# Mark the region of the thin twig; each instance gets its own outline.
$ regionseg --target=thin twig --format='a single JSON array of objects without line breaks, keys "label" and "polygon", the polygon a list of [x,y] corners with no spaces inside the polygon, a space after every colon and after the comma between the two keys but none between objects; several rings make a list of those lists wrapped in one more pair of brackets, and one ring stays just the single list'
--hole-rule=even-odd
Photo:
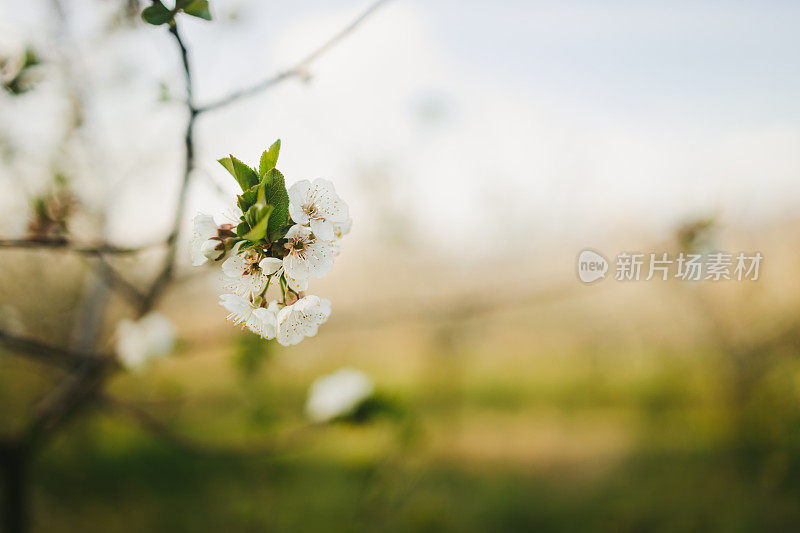
[{"label": "thin twig", "polygon": [[307,77],[307,69],[311,64],[354,30],[375,11],[390,0],[377,0],[348,25],[292,67],[267,78],[248,88],[236,91],[225,97],[197,109],[198,113],[214,110],[228,105],[241,99],[252,96],[284,80],[294,77]]},{"label": "thin twig", "polygon": [[[65,377],[51,393],[42,399],[32,420],[24,434],[24,439],[33,446],[40,445],[50,436],[101,394],[106,380],[112,373],[120,368],[116,358],[110,357],[104,359],[84,360],[76,370]],[[161,271],[140,302],[139,314],[143,315],[151,309],[164,287],[171,279],[174,267],[180,223],[182,219],[194,160],[194,150],[193,127],[197,112],[194,106],[192,96],[192,79],[187,50],[181,38],[176,25],[171,25],[169,30],[175,38],[179,46],[186,79],[187,106],[189,111],[189,117],[185,134],[186,153],[184,174],[173,223],[171,231],[165,241],[168,247]],[[99,268],[106,270],[102,263]]]},{"label": "thin twig", "polygon": [[65,367],[73,367],[81,364],[88,360],[115,360],[106,354],[100,354],[89,352],[81,352],[53,346],[29,337],[19,336],[0,330],[0,344],[13,352],[23,354],[35,360],[56,366]]},{"label": "thin twig", "polygon": [[120,247],[106,243],[90,245],[77,243],[64,238],[50,238],[48,239],[4,239],[0,240],[0,248],[40,248],[61,249],[75,253],[89,255],[112,254],[116,254],[120,255],[137,253],[150,248],[160,246],[164,243],[158,243],[146,245],[139,247]]},{"label": "thin twig", "polygon": [[242,456],[263,456],[270,455],[292,446],[300,436],[317,428],[317,424],[312,424],[301,426],[287,432],[279,438],[273,435],[269,440],[245,443],[239,445],[213,444],[197,441],[174,431],[170,426],[136,405],[105,394],[100,397],[101,405],[107,409],[130,417],[146,431],[183,452],[197,455],[217,457]]},{"label": "thin twig", "polygon": [[76,370],[66,375],[51,392],[42,399],[37,406],[35,414],[23,433],[24,441],[28,443],[33,447],[40,447],[73,417],[94,400],[102,389],[104,383],[109,374],[118,368],[115,359],[102,359],[84,360]]},{"label": "thin twig", "polygon": [[113,287],[132,304],[136,306],[141,305],[145,297],[141,290],[129,281],[120,273],[102,256],[98,256],[98,272],[105,280],[109,285]]},{"label": "thin twig", "polygon": [[175,260],[177,251],[178,237],[186,205],[189,187],[194,167],[194,126],[198,111],[194,104],[193,97],[193,78],[188,56],[188,52],[179,32],[177,24],[171,24],[169,29],[180,49],[186,85],[186,104],[189,115],[184,136],[185,153],[183,177],[179,193],[171,230],[166,240],[168,247],[162,268],[146,293],[139,308],[139,314],[143,315],[153,307],[166,286],[171,280],[174,274]]}]

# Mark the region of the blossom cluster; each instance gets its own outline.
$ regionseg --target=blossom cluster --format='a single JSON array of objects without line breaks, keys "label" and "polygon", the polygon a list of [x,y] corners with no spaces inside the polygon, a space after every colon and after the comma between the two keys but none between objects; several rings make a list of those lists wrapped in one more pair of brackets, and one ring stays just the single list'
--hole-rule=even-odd
[{"label": "blossom cluster", "polygon": [[259,168],[251,168],[232,156],[218,160],[239,183],[243,193],[237,197],[237,224],[217,224],[211,216],[200,213],[195,217],[191,251],[193,265],[199,266],[208,262],[220,263],[225,282],[226,292],[220,296],[220,304],[229,311],[228,320],[244,327],[266,339],[274,339],[286,346],[299,343],[303,338],[316,335],[319,326],[327,320],[331,312],[331,303],[326,299],[306,294],[310,278],[322,278],[331,270],[335,257],[339,255],[339,240],[349,232],[352,223],[346,203],[338,196],[332,183],[324,179],[297,181],[287,191],[283,175],[275,168],[280,147],[279,139],[263,153]]}]

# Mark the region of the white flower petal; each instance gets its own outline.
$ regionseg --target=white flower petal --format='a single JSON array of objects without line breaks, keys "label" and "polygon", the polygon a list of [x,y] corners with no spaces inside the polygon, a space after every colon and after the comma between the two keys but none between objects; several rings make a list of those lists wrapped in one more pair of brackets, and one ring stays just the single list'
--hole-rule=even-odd
[{"label": "white flower petal", "polygon": [[310,227],[313,233],[316,238],[331,241],[335,238],[333,222],[326,220],[312,219],[310,222]]},{"label": "white flower petal", "polygon": [[343,222],[333,223],[333,228],[334,236],[336,240],[341,239],[342,237],[350,232],[352,224],[352,218],[348,218]]},{"label": "white flower petal", "polygon": [[245,259],[243,255],[234,253],[234,254],[222,263],[222,270],[225,275],[230,278],[237,279],[242,277],[246,269]]},{"label": "white flower petal", "polygon": [[275,312],[265,308],[261,307],[254,309],[250,317],[246,322],[248,329],[266,339],[271,339],[275,337],[277,329],[277,320]]},{"label": "white flower petal", "polygon": [[300,259],[294,254],[290,254],[283,258],[283,267],[288,279],[291,278],[298,280],[306,280],[309,276],[309,272],[308,263]]},{"label": "white flower petal", "polygon": [[323,324],[330,316],[331,306],[329,301],[312,295],[304,297],[293,304],[280,310],[278,314],[278,330],[277,339],[280,344],[287,346],[299,343],[303,338],[316,335],[319,325]]},{"label": "white flower petal", "polygon": [[211,261],[215,260],[221,256],[224,252],[224,248],[220,249],[218,248],[222,243],[217,240],[213,240],[209,239],[202,243],[200,249],[204,257]]},{"label": "white flower petal", "polygon": [[277,272],[281,268],[282,264],[282,260],[277,258],[271,257],[267,257],[260,262],[259,265],[265,275],[271,275]]},{"label": "white flower petal", "polygon": [[254,308],[248,299],[237,294],[222,294],[220,297],[220,304],[230,312],[227,319],[235,324],[245,323],[250,317],[254,309]]},{"label": "white flower petal", "polygon": [[192,266],[200,266],[206,263],[208,259],[203,252],[202,247],[206,241],[197,236],[193,236],[190,242],[190,254]]},{"label": "white flower petal", "polygon": [[308,275],[319,279],[325,276],[332,268],[336,253],[335,245],[330,241],[318,239],[311,244],[307,255]]},{"label": "white flower petal", "polygon": [[190,254],[193,266],[199,266],[207,262],[208,258],[203,249],[209,239],[217,236],[217,226],[212,217],[201,213],[195,216],[193,220],[193,234],[190,243]]},{"label": "white flower petal", "polygon": [[307,199],[308,191],[311,184],[308,180],[300,180],[292,185],[288,190],[289,200],[290,198],[289,210],[291,218],[298,224],[306,224],[310,221],[308,215],[304,212],[303,207]]},{"label": "white flower petal", "polygon": [[310,229],[304,226],[295,225],[285,234],[288,240],[289,252],[283,259],[284,270],[288,276],[296,280],[301,281],[311,276],[320,278],[327,274],[332,267],[336,252],[333,242],[313,237]]},{"label": "white flower petal", "polygon": [[194,231],[198,233],[206,239],[213,237],[217,235],[217,225],[212,216],[200,213],[193,218],[194,227]]},{"label": "white flower petal", "polygon": [[295,292],[300,292],[304,291],[308,289],[308,278],[300,280],[293,278],[287,274],[286,276],[287,283],[290,289]]}]

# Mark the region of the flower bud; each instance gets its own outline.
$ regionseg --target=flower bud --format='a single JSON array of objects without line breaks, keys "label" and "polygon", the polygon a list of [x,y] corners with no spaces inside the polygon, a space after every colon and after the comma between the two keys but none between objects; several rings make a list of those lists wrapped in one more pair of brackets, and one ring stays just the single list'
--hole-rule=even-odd
[{"label": "flower bud", "polygon": [[224,247],[220,241],[213,239],[207,239],[201,246],[201,253],[207,258],[212,261],[216,260],[220,258],[224,255],[225,251]]}]

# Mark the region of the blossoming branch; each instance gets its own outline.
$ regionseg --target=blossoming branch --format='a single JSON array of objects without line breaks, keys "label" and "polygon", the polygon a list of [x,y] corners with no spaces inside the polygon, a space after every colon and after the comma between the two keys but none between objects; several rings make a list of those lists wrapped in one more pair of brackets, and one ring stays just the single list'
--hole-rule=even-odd
[{"label": "blossoming branch", "polygon": [[252,168],[231,155],[219,160],[241,187],[243,193],[237,196],[238,218],[235,225],[230,223],[218,225],[210,215],[198,214],[194,220],[194,232],[191,243],[192,264],[199,266],[211,261],[220,263],[228,291],[220,296],[220,304],[229,311],[228,320],[246,328],[266,339],[274,339],[286,346],[299,343],[303,338],[316,335],[319,326],[327,320],[331,311],[331,301],[312,295],[306,295],[310,278],[322,278],[332,269],[334,259],[339,253],[339,240],[349,232],[352,223],[346,203],[338,196],[332,183],[324,179],[298,181],[287,190],[283,174],[276,168],[280,147],[280,139],[263,152],[259,165]]}]

